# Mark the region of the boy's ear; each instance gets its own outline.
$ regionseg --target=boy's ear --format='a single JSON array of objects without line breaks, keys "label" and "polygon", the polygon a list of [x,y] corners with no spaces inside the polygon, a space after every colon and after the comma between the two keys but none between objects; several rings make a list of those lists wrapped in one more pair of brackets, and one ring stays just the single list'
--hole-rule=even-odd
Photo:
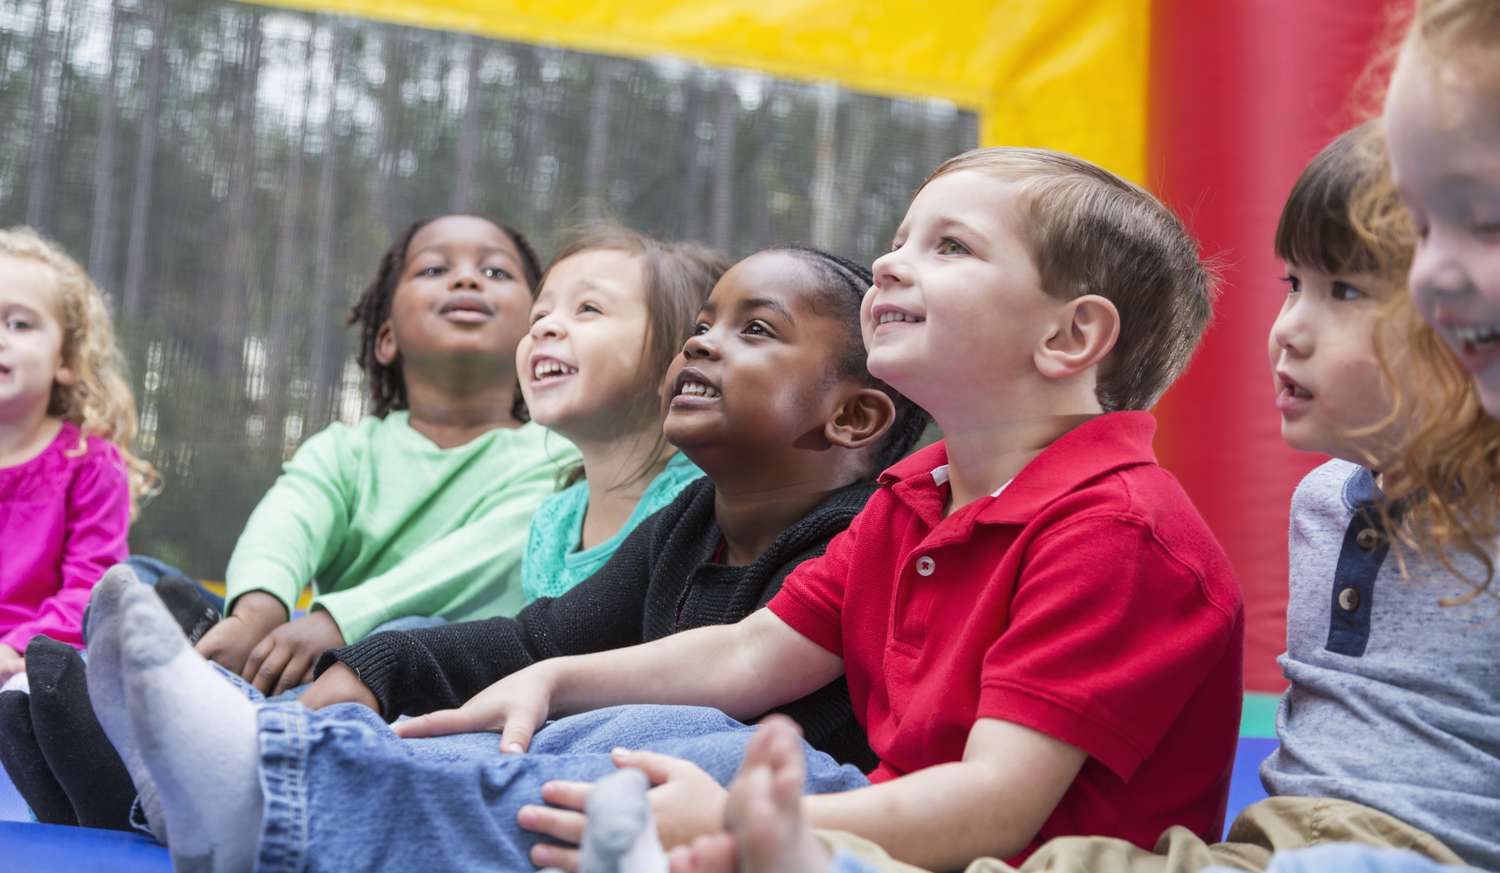
[{"label": "boy's ear", "polygon": [[847,396],[837,409],[834,416],[825,424],[824,435],[831,444],[845,448],[858,449],[871,444],[880,438],[890,427],[895,417],[894,403],[885,392],[865,386]]},{"label": "boy's ear", "polygon": [[1039,372],[1049,378],[1063,378],[1077,374],[1101,363],[1113,349],[1120,333],[1120,316],[1113,302],[1099,295],[1083,295],[1060,305],[1051,332],[1035,350],[1034,360]]},{"label": "boy's ear", "polygon": [[382,323],[377,333],[374,351],[377,362],[384,366],[389,366],[395,363],[399,350],[390,319]]}]

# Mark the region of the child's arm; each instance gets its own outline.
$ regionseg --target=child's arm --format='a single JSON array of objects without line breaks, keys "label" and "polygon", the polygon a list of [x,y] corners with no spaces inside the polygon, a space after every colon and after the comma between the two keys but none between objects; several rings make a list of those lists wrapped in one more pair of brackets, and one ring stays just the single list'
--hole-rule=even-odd
[{"label": "child's arm", "polygon": [[552,475],[547,468],[537,468],[535,474],[517,478],[512,484],[490,495],[457,528],[411,552],[392,568],[355,586],[315,596],[311,608],[328,611],[347,642],[358,642],[386,621],[411,616],[472,615],[484,608],[483,614],[515,615],[523,605],[518,572],[532,513],[553,487]]},{"label": "child's arm", "polygon": [[[503,678],[544,659],[622,648],[642,642],[645,606],[653,586],[655,557],[674,517],[656,515],[630,534],[600,570],[558,598],[543,598],[527,606],[516,617],[464,622],[405,632],[378,633],[358,643],[325,653],[317,664],[321,676],[299,699],[312,710],[343,701],[370,704],[387,719],[457,707]],[[671,590],[670,580],[659,583]]]},{"label": "child's arm", "polygon": [[82,646],[82,616],[93,587],[109,567],[124,560],[128,555],[126,542],[130,521],[129,483],[123,462],[115,449],[109,445],[102,451],[93,449],[68,486],[65,530],[59,572],[61,588],[41,602],[31,618],[0,636],[0,642],[23,654],[31,637],[42,635],[76,646]]},{"label": "child's arm", "polygon": [[331,561],[347,534],[353,499],[349,486],[349,471],[357,462],[358,451],[347,427],[337,423],[305,441],[253,511],[234,547],[226,573],[226,618],[208,632],[196,646],[201,655],[241,674],[252,652],[272,630],[286,622],[302,589]]},{"label": "child's arm", "polygon": [[422,737],[481,731],[502,731],[501,750],[517,752],[526,750],[535,731],[547,718],[627,703],[685,704],[715,707],[738,719],[750,718],[821,688],[842,674],[842,659],[798,633],[765,608],[736,624],[694,629],[630,648],[547,660],[503,679],[458,709],[437,712],[395,725],[402,737]]},{"label": "child's arm", "polygon": [[929,870],[959,869],[977,857],[1011,858],[1026,848],[1071,785],[1087,758],[1085,751],[1022,725],[991,719],[979,719],[970,732],[962,761],[929,767],[890,781],[843,793],[804,797],[804,812],[812,826],[852,832],[879,843],[893,858]]}]

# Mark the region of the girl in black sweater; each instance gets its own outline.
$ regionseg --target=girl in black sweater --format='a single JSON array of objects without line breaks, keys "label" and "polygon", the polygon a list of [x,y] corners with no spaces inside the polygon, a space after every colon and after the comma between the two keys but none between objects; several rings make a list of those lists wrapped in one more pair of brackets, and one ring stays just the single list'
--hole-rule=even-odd
[{"label": "girl in black sweater", "polygon": [[[694,332],[668,373],[664,396],[666,437],[708,474],[638,528],[599,572],[561,597],[536,601],[517,616],[373,636],[358,644],[326,652],[318,666],[319,679],[300,699],[312,709],[339,702],[361,702],[390,719],[457,707],[489,685],[541,659],[626,647],[699,626],[737,622],[765,604],[798,563],[821,554],[831,538],[846,527],[874,488],[873,476],[911,451],[927,422],[920,409],[867,374],[859,324],[859,304],[872,279],[866,269],[836,256],[810,249],[784,248],[757,253],[734,267],[717,283]],[[809,742],[839,760],[869,769],[874,763],[842,679],[781,709],[800,724]],[[687,669],[713,669],[712,665],[683,665]]]}]

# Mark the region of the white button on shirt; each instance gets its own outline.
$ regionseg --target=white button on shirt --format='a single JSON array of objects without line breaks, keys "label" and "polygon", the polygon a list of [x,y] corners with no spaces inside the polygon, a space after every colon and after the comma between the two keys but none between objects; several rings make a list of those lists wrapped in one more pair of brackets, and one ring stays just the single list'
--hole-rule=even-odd
[{"label": "white button on shirt", "polygon": [[918,574],[924,577],[931,576],[935,569],[935,560],[929,556],[923,555],[917,559],[915,566]]}]

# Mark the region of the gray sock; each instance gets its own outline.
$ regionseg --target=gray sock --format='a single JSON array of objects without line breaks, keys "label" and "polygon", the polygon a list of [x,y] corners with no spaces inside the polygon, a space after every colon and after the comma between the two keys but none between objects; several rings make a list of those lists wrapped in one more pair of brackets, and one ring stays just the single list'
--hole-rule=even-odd
[{"label": "gray sock", "polygon": [[643,771],[626,767],[596,781],[586,804],[587,824],[581,847],[579,873],[667,873],[667,861],[657,834],[647,794],[649,783]]},{"label": "gray sock", "polygon": [[124,590],[120,648],[126,709],[141,756],[155,782],[172,839],[169,845],[174,868],[179,873],[238,873],[255,867],[263,803],[259,785],[257,723],[254,705],[210,668],[207,662],[190,647],[179,626],[157,596],[147,586],[134,586]]},{"label": "gray sock", "polygon": [[124,763],[141,801],[142,808],[153,836],[163,845],[167,844],[166,822],[156,787],[137,747],[127,711],[122,681],[120,641],[123,595],[129,587],[144,587],[127,565],[119,564],[110,569],[92,591],[90,602],[90,639],[86,672],[89,698],[97,718]]}]

